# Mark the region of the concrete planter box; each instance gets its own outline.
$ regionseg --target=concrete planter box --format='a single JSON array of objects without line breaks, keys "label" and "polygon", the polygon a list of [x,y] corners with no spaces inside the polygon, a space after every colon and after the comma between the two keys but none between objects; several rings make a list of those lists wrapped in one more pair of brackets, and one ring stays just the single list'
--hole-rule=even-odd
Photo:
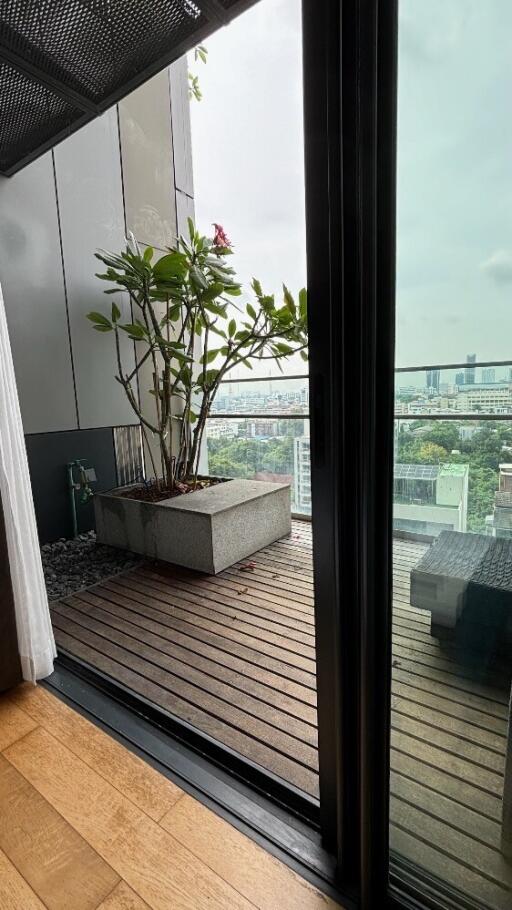
[{"label": "concrete planter box", "polygon": [[153,558],[214,575],[291,532],[290,486],[286,484],[233,479],[202,490],[154,503],[130,499],[118,494],[134,487],[127,487],[94,496],[97,538],[100,543],[121,548]]}]

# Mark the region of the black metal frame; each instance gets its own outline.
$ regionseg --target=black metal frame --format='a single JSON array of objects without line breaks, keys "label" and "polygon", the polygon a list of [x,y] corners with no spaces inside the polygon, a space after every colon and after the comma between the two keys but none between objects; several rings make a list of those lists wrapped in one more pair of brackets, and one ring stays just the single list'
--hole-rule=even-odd
[{"label": "black metal frame", "polygon": [[397,8],[396,0],[321,0],[304,6],[305,113],[308,274],[311,319],[310,338],[312,481],[319,718],[321,814],[326,843],[338,852],[340,876],[345,891],[358,895],[363,909],[385,905],[388,875],[389,730],[391,643],[391,518],[393,450],[395,210],[395,175]]}]

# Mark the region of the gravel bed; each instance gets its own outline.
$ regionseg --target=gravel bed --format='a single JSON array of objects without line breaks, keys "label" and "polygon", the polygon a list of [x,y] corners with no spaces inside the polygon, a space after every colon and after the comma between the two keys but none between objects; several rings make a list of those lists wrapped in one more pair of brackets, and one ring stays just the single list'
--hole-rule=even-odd
[{"label": "gravel bed", "polygon": [[80,534],[75,540],[62,538],[53,543],[42,545],[41,552],[44,575],[49,600],[54,600],[90,586],[108,577],[130,569],[142,562],[142,557],[132,553],[96,543],[95,531]]}]

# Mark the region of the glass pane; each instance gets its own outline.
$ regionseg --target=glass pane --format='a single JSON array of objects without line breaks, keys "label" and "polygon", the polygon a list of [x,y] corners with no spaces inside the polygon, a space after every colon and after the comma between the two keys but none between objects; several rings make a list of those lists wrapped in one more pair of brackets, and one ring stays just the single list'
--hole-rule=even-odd
[{"label": "glass pane", "polygon": [[512,367],[510,294],[512,281],[512,132],[509,96],[512,36],[512,5],[496,0],[486,2],[401,0],[399,28],[397,351],[393,525],[393,630],[390,810],[391,865],[394,871],[439,896],[441,904],[510,910],[512,906],[512,764],[509,719],[512,667]]}]

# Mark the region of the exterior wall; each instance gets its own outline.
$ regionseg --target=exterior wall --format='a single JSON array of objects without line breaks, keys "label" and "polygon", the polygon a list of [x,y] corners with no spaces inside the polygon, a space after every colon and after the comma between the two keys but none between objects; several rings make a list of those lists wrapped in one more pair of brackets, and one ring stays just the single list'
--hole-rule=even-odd
[{"label": "exterior wall", "polygon": [[310,440],[309,435],[294,438],[294,491],[295,509],[299,512],[310,513],[311,509],[311,475],[310,452]]},{"label": "exterior wall", "polygon": [[450,464],[441,468],[436,484],[436,504],[444,506],[454,506],[459,508],[460,514],[460,527],[455,530],[467,531],[467,510],[469,477],[469,470],[467,466],[462,474],[460,471],[464,466],[457,466],[459,472],[455,474],[450,473]]},{"label": "exterior wall", "polygon": [[12,178],[0,178],[0,272],[23,421],[26,434],[77,428],[78,418],[75,397],[72,355],[69,343],[67,305],[61,255],[57,201],[52,153],[48,153]]},{"label": "exterior wall", "polygon": [[418,533],[436,534],[445,529],[460,531],[464,531],[461,507],[432,505],[408,504],[395,502],[393,508],[393,524],[396,529],[414,530],[403,523],[413,522],[428,525],[431,530],[421,530],[418,526]]},{"label": "exterior wall", "polygon": [[[183,199],[186,200],[186,214],[194,217],[187,63],[183,58],[139,88],[119,104],[120,149],[124,184],[125,218],[126,232],[131,231],[141,245],[153,247],[162,253],[175,244],[178,233],[183,233],[187,229]],[[154,411],[154,398],[148,393],[152,385],[152,367],[148,361],[139,375],[139,394],[142,411],[152,415]],[[157,443],[149,437],[145,442],[147,475],[152,475],[152,459],[159,466],[159,451]]]},{"label": "exterior wall", "polygon": [[[141,243],[163,249],[173,243],[185,213],[193,214],[192,170],[186,60],[173,64],[171,82],[169,70],[163,71],[118,105],[11,178],[0,178],[0,279],[3,288],[23,420],[29,451],[35,453],[30,463],[36,504],[43,501],[41,494],[46,477],[61,477],[64,490],[66,462],[88,455],[92,465],[116,463],[112,427],[138,423],[115,377],[116,367],[112,338],[95,333],[84,315],[94,309],[103,309],[107,300],[95,275],[99,265],[94,256],[95,248],[122,248],[126,229],[132,231]],[[126,338],[124,352],[128,369],[135,363],[132,343]],[[68,532],[62,517],[60,535],[56,526],[50,532],[62,537]],[[58,432],[62,445],[56,446],[50,436]],[[113,477],[110,466],[104,477],[111,486]],[[93,433],[97,429],[108,429],[106,436]],[[179,190],[175,183],[175,167],[179,176]],[[129,316],[129,302],[123,304]],[[97,488],[104,488],[101,476]]]}]

